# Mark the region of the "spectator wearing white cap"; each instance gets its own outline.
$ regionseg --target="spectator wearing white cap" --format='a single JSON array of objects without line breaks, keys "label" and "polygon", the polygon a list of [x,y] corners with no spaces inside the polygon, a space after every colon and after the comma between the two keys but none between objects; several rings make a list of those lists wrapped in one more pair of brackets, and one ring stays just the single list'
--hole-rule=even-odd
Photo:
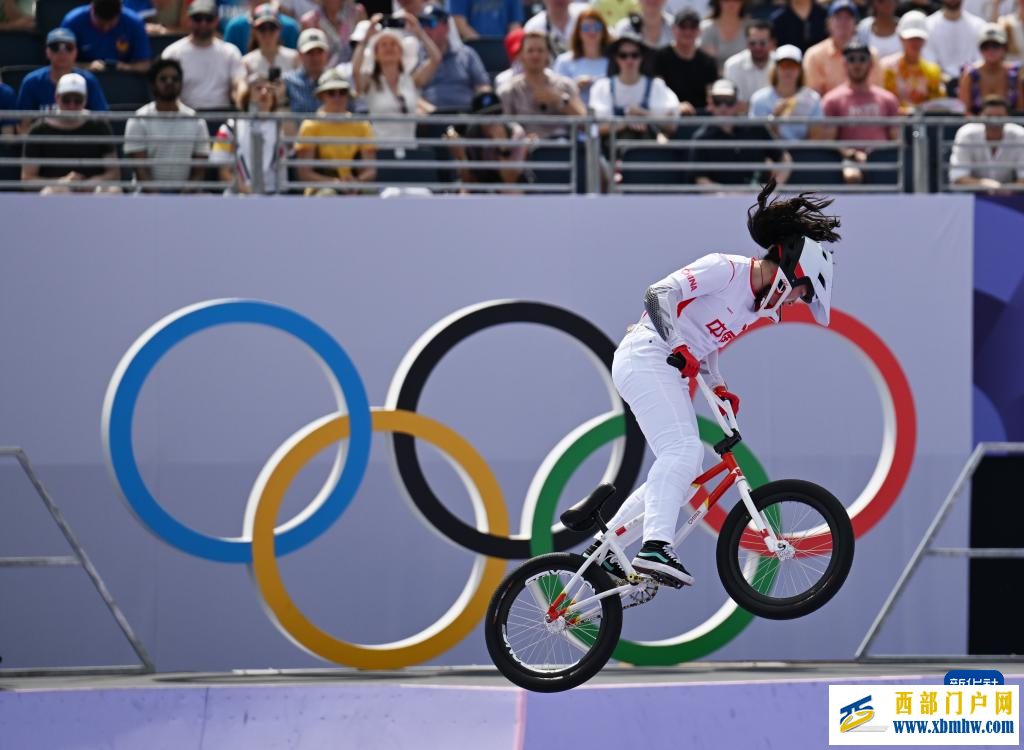
[{"label": "spectator wearing white cap", "polygon": [[[75,35],[68,29],[59,27],[51,30],[47,35],[45,53],[50,65],[35,70],[25,76],[20,86],[15,109],[26,110],[50,109],[54,104],[56,88],[58,82],[63,75],[74,72],[82,76],[87,82],[89,107],[90,111],[107,111],[109,107],[100,83],[92,72],[76,67],[77,44]],[[27,120],[22,123],[22,130],[27,130],[31,122]]]},{"label": "spectator wearing white cap", "polygon": [[[823,96],[831,90],[847,80],[844,48],[854,39],[859,17],[859,10],[853,0],[832,0],[829,7],[827,24],[829,37],[808,49],[804,54],[803,64],[806,84]],[[871,53],[872,61],[870,77],[870,83],[874,85],[880,84],[881,78],[877,55],[868,47]]]},{"label": "spectator wearing white cap", "polygon": [[[998,192],[1007,184],[1024,185],[1024,127],[1015,123],[1000,124],[968,123],[958,129],[950,159],[949,181],[958,185],[970,185],[989,192]],[[994,94],[985,98],[980,114],[984,117],[1007,117],[1009,112],[1006,101]]]},{"label": "spectator wearing white cap", "polygon": [[319,79],[326,69],[328,57],[329,43],[323,31],[319,29],[305,29],[300,34],[298,44],[300,59],[300,67],[284,74],[283,79],[287,92],[289,107],[292,112],[315,112],[320,106],[315,94]]},{"label": "spectator wearing white cap", "polygon": [[[153,181],[180,182],[202,180],[204,167],[189,165],[192,158],[205,159],[210,150],[207,125],[203,118],[195,118],[196,112],[179,101],[182,84],[182,69],[178,60],[158,59],[152,65],[147,75],[155,100],[135,111],[140,116],[128,120],[125,130],[124,154],[135,159],[161,160],[165,163],[150,165],[138,165],[134,167],[138,180],[143,183]],[[175,192],[180,189],[159,188],[158,192]],[[192,120],[178,115],[192,116]],[[143,184],[143,190],[149,189]]]},{"label": "spectator wearing white cap", "polygon": [[[405,28],[419,39],[425,57],[411,72],[407,72],[403,60],[402,36],[393,30],[381,28],[382,14],[376,14],[370,20],[365,39],[357,45],[352,62],[352,68],[358,91],[365,102],[370,115],[416,115],[420,110],[420,91],[433,77],[442,59],[440,50],[422,28],[417,17],[410,14],[404,15]],[[381,140],[413,142],[416,126],[414,121],[404,122],[392,120],[375,123],[374,130]],[[368,47],[373,50],[373,69],[367,73],[363,65],[363,59]],[[397,148],[397,142],[384,147]]]},{"label": "spectator wearing white cap", "polygon": [[857,35],[876,52],[879,58],[883,58],[901,51],[900,39],[897,32],[898,20],[896,16],[897,0],[871,0],[871,15],[861,20],[857,27]]},{"label": "spectator wearing white cap", "polygon": [[[690,161],[703,164],[718,163],[722,164],[760,162],[776,168],[771,173],[780,184],[785,182],[789,175],[788,169],[778,169],[791,162],[790,154],[776,145],[772,135],[763,125],[747,124],[703,125],[694,135]],[[696,184],[708,186],[715,185],[750,185],[763,182],[768,178],[767,171],[735,171],[705,167],[695,168],[693,173]],[[708,98],[709,113],[715,117],[732,117],[737,115],[737,91],[735,85],[727,79],[719,79],[710,88]],[[763,141],[765,146],[707,147],[705,142]]]},{"label": "spectator wearing white cap", "polygon": [[[81,118],[49,117],[36,122],[29,128],[27,141],[24,146],[23,155],[26,159],[65,159],[68,163],[28,164],[22,165],[21,180],[26,181],[43,179],[52,180],[51,184],[44,187],[41,192],[45,194],[59,192],[116,192],[118,188],[103,188],[102,181],[116,181],[119,177],[119,169],[115,161],[117,157],[113,142],[98,143],[82,142],[81,137],[100,137],[113,138],[111,129],[107,121]],[[61,77],[56,87],[56,112],[60,114],[85,113],[87,104],[88,88],[84,77],[76,73],[68,73]],[[106,164],[81,165],[73,162],[85,159],[104,159]],[[32,140],[40,136],[49,137],[60,136],[52,140]]]},{"label": "spectator wearing white cap", "polygon": [[181,64],[184,72],[181,100],[188,106],[198,110],[229,110],[237,87],[245,78],[246,74],[241,55],[237,48],[216,37],[217,9],[214,0],[193,0],[188,10],[190,34],[167,47],[161,57],[178,60]]},{"label": "spectator wearing white cap", "polygon": [[927,18],[922,11],[910,10],[900,18],[897,31],[904,51],[882,59],[882,86],[898,98],[901,113],[908,114],[929,101],[944,98],[946,93],[941,70],[937,64],[924,59],[922,53],[928,41]]},{"label": "spectator wearing white cap", "polygon": [[1002,27],[995,23],[986,23],[979,34],[978,43],[981,59],[963,69],[960,80],[958,94],[966,112],[973,114],[980,112],[984,98],[991,95],[1001,97],[1011,111],[1018,109],[1020,100],[1024,97],[1021,87],[1024,80],[1020,77],[1020,64],[1006,61],[1007,51],[1007,36]]},{"label": "spectator wearing white cap", "polygon": [[772,24],[765,20],[755,20],[746,27],[746,49],[728,58],[725,63],[723,77],[736,83],[738,94],[738,110],[745,113],[748,109],[750,100],[755,92],[769,85],[769,76],[771,68],[774,43]]},{"label": "spectator wearing white cap", "polygon": [[282,25],[279,15],[273,5],[266,3],[258,6],[254,9],[251,30],[250,51],[241,58],[248,76],[257,75],[271,78],[270,71],[276,68],[275,81],[284,72],[292,70],[299,66],[299,56],[297,51],[284,46],[281,40]]},{"label": "spectator wearing white cap", "polygon": [[779,140],[803,140],[818,136],[819,127],[801,123],[785,123],[785,119],[795,117],[823,117],[820,94],[804,85],[802,65],[802,54],[799,48],[793,45],[783,45],[776,50],[774,63],[769,74],[769,85],[755,92],[750,101],[749,116],[759,118],[770,117],[778,121],[770,128]]},{"label": "spectator wearing white cap", "polygon": [[942,9],[927,18],[928,43],[924,51],[925,57],[939,65],[946,79],[958,80],[962,67],[973,62],[977,56],[977,41],[985,22],[980,18],[962,9],[962,0],[942,0]]}]

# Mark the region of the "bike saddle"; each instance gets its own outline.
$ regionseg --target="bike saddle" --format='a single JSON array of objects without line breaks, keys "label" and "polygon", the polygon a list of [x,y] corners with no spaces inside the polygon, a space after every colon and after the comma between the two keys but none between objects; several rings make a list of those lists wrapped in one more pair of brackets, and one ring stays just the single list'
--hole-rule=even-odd
[{"label": "bike saddle", "polygon": [[600,516],[600,508],[615,495],[616,489],[613,485],[606,483],[600,485],[585,498],[562,513],[560,517],[561,522],[570,530],[580,532],[586,531],[598,524],[605,531],[606,527]]}]

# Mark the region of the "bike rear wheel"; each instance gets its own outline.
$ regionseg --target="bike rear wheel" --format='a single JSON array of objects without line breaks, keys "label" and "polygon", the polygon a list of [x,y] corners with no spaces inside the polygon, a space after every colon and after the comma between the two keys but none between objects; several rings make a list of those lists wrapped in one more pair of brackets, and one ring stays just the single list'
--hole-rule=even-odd
[{"label": "bike rear wheel", "polygon": [[[723,525],[717,544],[717,565],[722,583],[735,602],[752,614],[771,619],[793,619],[814,612],[830,600],[843,585],[852,565],[855,544],[852,525],[844,507],[830,492],[815,484],[800,480],[780,480],[763,485],[752,492],[753,502],[778,539],[786,542],[788,548],[778,553],[770,550],[754,526],[746,506],[741,502],[732,509]],[[767,557],[774,564],[755,566],[748,564],[752,556]]]},{"label": "bike rear wheel", "polygon": [[[586,560],[580,554],[554,553],[531,559],[512,572],[499,587],[492,598],[485,621],[485,639],[491,659],[504,676],[517,685],[537,692],[555,692],[571,689],[590,679],[606,664],[618,642],[622,623],[621,598],[612,594],[586,607],[584,611],[575,610],[571,604],[615,587],[612,581],[597,565],[591,565],[571,592],[565,591],[565,585]],[[556,601],[560,616],[550,623],[545,622],[549,609]]]}]

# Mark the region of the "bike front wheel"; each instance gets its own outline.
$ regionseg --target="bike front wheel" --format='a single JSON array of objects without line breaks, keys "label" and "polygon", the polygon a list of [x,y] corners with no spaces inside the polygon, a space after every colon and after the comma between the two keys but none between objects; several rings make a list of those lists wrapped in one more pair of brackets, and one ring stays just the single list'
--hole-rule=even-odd
[{"label": "bike front wheel", "polygon": [[854,535],[851,522],[843,505],[829,492],[816,484],[799,480],[780,480],[763,485],[752,492],[754,504],[777,538],[785,544],[781,550],[769,550],[766,542],[755,527],[744,503],[737,504],[729,514],[720,532],[717,547],[717,565],[722,583],[734,601],[749,612],[768,619],[793,619],[814,612],[830,600],[843,585],[851,568],[854,554]]},{"label": "bike front wheel", "polygon": [[[585,560],[580,554],[554,553],[531,559],[512,572],[493,595],[485,621],[485,639],[491,659],[504,676],[517,685],[537,692],[555,692],[571,689],[590,679],[606,664],[618,642],[622,623],[621,599],[616,593],[588,604],[584,600],[615,587],[611,579],[597,565],[591,565],[570,592],[565,588]],[[553,606],[558,617],[548,621]]]}]

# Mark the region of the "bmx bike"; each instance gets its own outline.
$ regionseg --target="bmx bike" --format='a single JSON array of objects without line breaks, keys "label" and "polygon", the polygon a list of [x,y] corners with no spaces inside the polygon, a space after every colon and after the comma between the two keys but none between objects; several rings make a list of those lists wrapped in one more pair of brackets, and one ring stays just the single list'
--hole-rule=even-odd
[{"label": "bmx bike", "polygon": [[[485,637],[489,655],[500,672],[514,684],[540,693],[569,690],[592,678],[609,661],[621,633],[623,610],[651,601],[661,585],[679,586],[671,580],[638,573],[623,550],[642,535],[642,513],[610,532],[600,510],[617,492],[611,484],[602,484],[584,499],[560,515],[561,523],[576,532],[600,528],[600,546],[589,556],[559,552],[531,558],[510,573],[493,595],[485,621]],[[674,542],[677,547],[734,483],[742,499],[729,513],[717,539],[716,560],[719,576],[729,596],[748,612],[765,618],[781,620],[802,617],[822,607],[839,591],[851,568],[855,543],[851,522],[843,504],[822,486],[796,479],[773,481],[752,490],[731,451],[742,440],[731,405],[718,397],[698,373],[696,381],[726,437],[713,446],[721,461],[693,481],[693,492],[684,507],[696,508],[677,530]],[[613,577],[597,563],[607,556],[615,558],[627,579]],[[724,472],[724,476],[701,503],[696,500],[703,485]]]}]

